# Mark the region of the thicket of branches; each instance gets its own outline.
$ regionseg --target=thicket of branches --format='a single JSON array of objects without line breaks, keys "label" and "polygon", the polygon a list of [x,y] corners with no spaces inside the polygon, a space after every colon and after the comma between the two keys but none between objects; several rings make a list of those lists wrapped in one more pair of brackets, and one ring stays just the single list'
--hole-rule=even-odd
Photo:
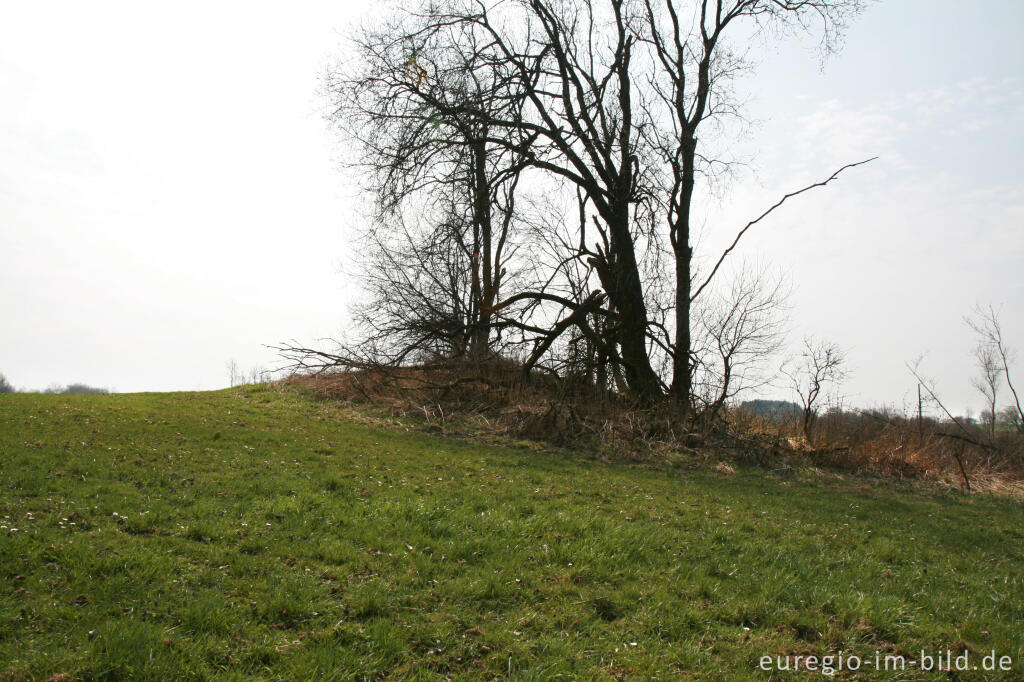
[{"label": "thicket of branches", "polygon": [[694,189],[729,169],[727,147],[718,140],[728,122],[741,116],[732,88],[737,75],[751,67],[734,41],[756,34],[775,37],[796,30],[817,34],[825,51],[835,49],[847,20],[861,9],[861,0],[703,0],[691,3],[648,0],[438,0],[408,4],[355,34],[352,59],[327,73],[325,84],[330,119],[342,134],[374,205],[370,222],[358,241],[367,299],[357,312],[357,337],[338,349],[280,348],[300,369],[403,367],[453,361],[474,367],[496,358],[514,359],[527,376],[540,372],[576,380],[644,405],[671,403],[678,414],[716,413],[741,389],[763,381],[758,363],[781,342],[785,286],[759,268],[730,268],[727,262],[743,235],[793,196],[831,182],[855,162],[787,195],[737,231],[724,253],[695,255],[693,244]]}]

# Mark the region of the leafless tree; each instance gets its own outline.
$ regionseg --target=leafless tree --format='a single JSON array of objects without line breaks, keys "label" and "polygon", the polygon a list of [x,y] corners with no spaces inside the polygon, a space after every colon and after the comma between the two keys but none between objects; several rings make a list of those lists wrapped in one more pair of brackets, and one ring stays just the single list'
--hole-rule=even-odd
[{"label": "leafless tree", "polygon": [[517,185],[524,165],[518,151],[489,143],[488,118],[515,115],[515,102],[502,102],[493,89],[496,72],[473,63],[475,34],[453,25],[443,26],[408,15],[390,18],[354,37],[358,65],[328,72],[324,87],[331,105],[328,117],[358,148],[352,166],[363,173],[364,186],[376,200],[372,226],[363,234],[365,281],[371,300],[361,318],[375,335],[385,334],[398,358],[432,347],[450,356],[488,354],[495,305],[506,282],[516,247],[511,241]]},{"label": "leafless tree", "polygon": [[1007,426],[1015,430],[1017,434],[1024,434],[1024,422],[1020,413],[1015,406],[1007,406],[998,412],[999,423]]},{"label": "leafless tree", "polygon": [[235,359],[231,359],[226,363],[226,367],[229,377],[229,387],[235,387],[245,384],[244,373],[241,367]]},{"label": "leafless tree", "polygon": [[695,314],[693,360],[695,375],[693,384],[695,397],[713,418],[727,402],[743,391],[764,385],[769,379],[762,371],[765,365],[780,348],[786,332],[785,309],[789,291],[782,276],[773,274],[763,266],[746,263],[733,277],[726,291],[708,293],[693,309]]},{"label": "leafless tree", "polygon": [[4,375],[0,374],[0,393],[11,393],[15,392],[15,388],[10,384]]},{"label": "leafless tree", "polygon": [[745,226],[700,286],[693,282],[692,203],[697,178],[717,164],[699,145],[700,131],[709,123],[738,112],[731,91],[732,80],[748,66],[725,40],[730,27],[746,24],[758,27],[808,27],[813,20],[820,21],[825,51],[835,48],[847,19],[861,10],[860,0],[842,1],[732,0],[702,1],[692,8],[680,8],[671,0],[644,0],[643,25],[639,38],[651,47],[650,57],[655,67],[649,79],[651,95],[645,103],[657,124],[644,127],[653,153],[663,162],[662,189],[669,239],[675,263],[675,336],[671,391],[678,401],[687,401],[692,390],[690,305],[714,276],[724,259],[747,230],[789,198],[812,187],[788,195],[760,217]]},{"label": "leafless tree", "polygon": [[995,418],[998,393],[1002,378],[1002,368],[999,363],[995,346],[982,340],[975,348],[973,352],[976,368],[980,374],[972,380],[973,386],[981,393],[987,403],[981,413],[981,421],[989,426],[990,434],[994,438],[996,422]]},{"label": "leafless tree", "polygon": [[[669,0],[441,0],[420,3],[359,38],[360,67],[328,77],[334,120],[358,141],[379,209],[374,230],[410,224],[408,210],[430,217],[404,264],[422,268],[422,249],[463,242],[468,259],[452,260],[443,277],[462,272],[458,286],[471,291],[458,314],[472,334],[512,328],[520,333],[529,369],[559,346],[620,372],[633,396],[647,404],[670,394],[685,413],[693,401],[694,359],[693,306],[745,233],[793,196],[833,181],[850,164],[823,181],[788,194],[742,228],[702,281],[695,281],[690,221],[695,184],[715,170],[709,122],[737,113],[730,85],[746,65],[728,39],[745,25],[750,31],[820,27],[825,50],[833,48],[847,19],[861,8],[861,0],[699,0],[684,8]],[[575,204],[579,214],[552,259],[559,265],[513,291],[504,286],[499,246],[524,233],[521,192],[541,186]],[[732,373],[737,355],[724,341],[725,364]],[[735,325],[737,310],[716,325]],[[581,278],[569,286],[565,273],[571,270]],[[441,249],[442,258],[453,258],[459,250]],[[671,271],[669,288],[662,286],[663,271]],[[447,225],[443,239],[432,230]],[[556,243],[546,239],[525,248]]]},{"label": "leafless tree", "polygon": [[818,402],[823,389],[829,384],[837,384],[847,376],[845,355],[842,349],[833,343],[808,337],[804,338],[802,351],[798,357],[781,368],[782,373],[788,377],[794,390],[798,396],[802,407],[801,430],[805,439],[809,442],[811,438],[813,422],[817,414]]},{"label": "leafless tree", "polygon": [[[996,390],[1004,379],[1014,401],[1013,407],[1016,411],[1018,422],[1024,422],[1024,410],[1011,378],[1010,365],[1014,357],[1014,350],[1008,346],[1003,337],[1002,327],[998,311],[991,305],[985,307],[975,305],[971,314],[965,317],[965,322],[975,333],[978,339],[974,354],[977,366],[981,373],[980,377],[975,380],[974,385],[985,396],[989,409],[994,417],[996,413]],[[995,419],[991,420],[992,435],[994,435]]]}]

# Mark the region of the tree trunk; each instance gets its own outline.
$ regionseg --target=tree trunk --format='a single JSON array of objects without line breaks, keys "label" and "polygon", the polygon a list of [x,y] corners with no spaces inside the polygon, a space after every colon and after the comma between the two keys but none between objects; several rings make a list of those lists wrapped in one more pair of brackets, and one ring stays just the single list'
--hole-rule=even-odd
[{"label": "tree trunk", "polygon": [[655,403],[662,395],[660,380],[651,365],[646,345],[647,314],[639,272],[629,228],[629,216],[628,205],[623,201],[617,212],[609,222],[608,227],[611,238],[609,260],[598,268],[598,274],[613,306],[617,312],[616,339],[621,349],[621,355],[627,382],[631,391],[643,403]]},{"label": "tree trunk", "polygon": [[675,219],[672,226],[673,236],[672,243],[675,259],[675,327],[675,355],[673,359],[672,397],[682,410],[685,418],[689,411],[692,389],[692,368],[690,362],[690,353],[692,341],[690,324],[691,302],[692,250],[689,242],[691,206],[695,180],[694,169],[696,153],[696,139],[691,137],[683,140],[681,147],[681,173]]},{"label": "tree trunk", "polygon": [[813,416],[812,410],[809,406],[804,409],[802,424],[802,431],[804,439],[808,445],[810,444],[811,432],[811,424]]},{"label": "tree trunk", "polygon": [[672,399],[684,410],[684,415],[688,411],[692,389],[692,373],[690,363],[691,334],[690,325],[690,289],[692,248],[684,245],[681,249],[677,248],[675,260],[676,278],[675,335],[675,355],[673,359],[673,372],[671,390]]},{"label": "tree trunk", "polygon": [[475,319],[471,320],[470,347],[470,354],[475,359],[483,358],[488,352],[492,312],[494,299],[490,186],[488,181],[486,163],[486,143],[481,140],[473,142],[472,147],[473,160],[472,165],[472,176],[474,240],[472,298],[476,313]]}]

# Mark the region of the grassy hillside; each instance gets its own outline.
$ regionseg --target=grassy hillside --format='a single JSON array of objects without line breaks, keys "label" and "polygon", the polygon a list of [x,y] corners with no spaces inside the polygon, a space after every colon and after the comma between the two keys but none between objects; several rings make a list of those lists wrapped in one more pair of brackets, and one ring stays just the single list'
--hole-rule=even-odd
[{"label": "grassy hillside", "polygon": [[[355,422],[340,408],[306,400],[297,394],[259,387],[211,393],[91,396],[0,395],[0,680],[36,679],[219,678],[313,679],[394,678],[769,679],[758,667],[761,656],[853,653],[873,661],[875,650],[916,660],[921,652],[968,651],[972,667],[991,651],[1013,658],[1012,671],[959,673],[961,679],[1024,679],[1024,514],[1018,501],[906,489],[860,480],[793,481],[759,470],[730,473],[594,462],[584,455],[453,441],[393,426],[383,429]],[[899,679],[951,679],[947,673],[922,674],[909,667]],[[864,665],[857,679],[896,679]]]}]

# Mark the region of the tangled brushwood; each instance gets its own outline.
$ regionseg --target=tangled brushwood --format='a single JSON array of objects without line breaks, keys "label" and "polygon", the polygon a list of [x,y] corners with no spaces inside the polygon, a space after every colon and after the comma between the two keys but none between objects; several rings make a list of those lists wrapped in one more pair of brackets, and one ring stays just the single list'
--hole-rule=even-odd
[{"label": "tangled brushwood", "polygon": [[442,360],[417,365],[341,367],[325,362],[319,371],[295,372],[283,383],[323,399],[362,406],[391,420],[447,435],[508,441],[531,440],[591,452],[600,459],[636,461],[658,466],[669,464],[715,465],[728,471],[731,464],[752,464],[780,474],[817,469],[932,482],[965,490],[1024,496],[1024,434],[998,430],[994,438],[983,428],[927,418],[920,419],[886,410],[850,411],[832,409],[814,418],[813,438],[805,436],[800,411],[764,416],[742,406],[690,414],[685,421],[670,402],[646,406],[612,390],[601,390],[585,377],[564,378],[552,373],[524,374],[522,364],[506,359],[494,358],[474,364]]},{"label": "tangled brushwood", "polygon": [[284,382],[321,398],[383,408],[389,417],[402,418],[450,435],[496,436],[506,440],[525,439],[592,451],[602,458],[640,460],[656,463],[684,456],[703,458],[724,456],[764,464],[785,465],[787,453],[796,452],[778,435],[733,428],[727,412],[719,413],[714,420],[683,419],[671,401],[647,406],[612,390],[601,390],[583,377],[567,378],[550,373],[524,374],[522,363],[496,358],[474,364],[441,360],[414,366],[374,366],[293,374]]}]

